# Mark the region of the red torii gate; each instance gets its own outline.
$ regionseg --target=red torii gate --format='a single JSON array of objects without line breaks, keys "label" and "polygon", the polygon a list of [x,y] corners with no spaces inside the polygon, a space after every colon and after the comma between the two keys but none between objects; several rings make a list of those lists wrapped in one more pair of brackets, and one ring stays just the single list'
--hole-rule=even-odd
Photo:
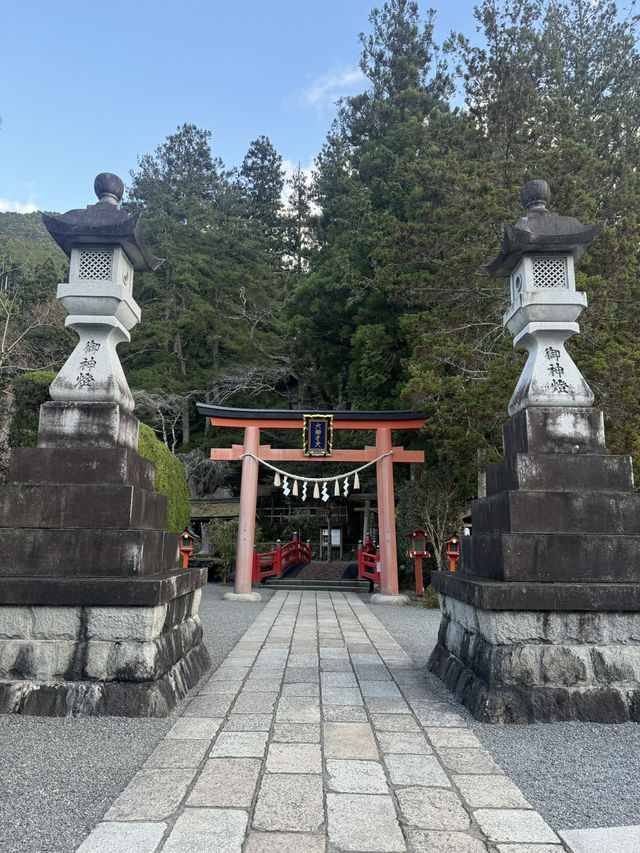
[{"label": "red torii gate", "polygon": [[382,596],[388,597],[398,596],[398,585],[393,467],[394,462],[424,462],[424,451],[406,451],[401,447],[392,447],[391,431],[418,429],[425,423],[423,412],[397,411],[324,411],[312,410],[314,415],[332,415],[334,430],[362,430],[375,431],[376,441],[374,446],[365,446],[363,450],[335,449],[329,456],[307,456],[301,449],[279,449],[260,444],[260,429],[298,429],[302,434],[305,412],[298,410],[260,410],[229,408],[197,403],[198,413],[208,417],[213,426],[244,428],[244,444],[211,449],[211,459],[222,461],[242,461],[241,493],[234,593],[228,593],[225,597],[246,600],[259,600],[261,595],[251,590],[256,513],[259,460],[275,464],[279,462],[357,462],[361,464],[376,462],[380,551],[380,584]]}]

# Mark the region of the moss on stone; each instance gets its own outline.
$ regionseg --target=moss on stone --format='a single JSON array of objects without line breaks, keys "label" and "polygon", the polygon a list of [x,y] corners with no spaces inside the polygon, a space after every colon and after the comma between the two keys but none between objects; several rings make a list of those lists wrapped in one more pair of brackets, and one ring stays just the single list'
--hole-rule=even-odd
[{"label": "moss on stone", "polygon": [[13,379],[11,383],[14,399],[14,403],[9,436],[9,443],[11,447],[18,446],[31,447],[36,446],[38,433],[39,411],[42,404],[50,400],[49,387],[57,375],[53,371],[35,371],[22,374]]},{"label": "moss on stone", "polygon": [[167,495],[168,501],[168,508],[166,530],[182,533],[190,523],[189,490],[184,469],[180,462],[171,452],[156,436],[152,429],[141,422],[138,446],[138,453],[145,458],[153,462],[155,466],[154,489],[156,493]]}]

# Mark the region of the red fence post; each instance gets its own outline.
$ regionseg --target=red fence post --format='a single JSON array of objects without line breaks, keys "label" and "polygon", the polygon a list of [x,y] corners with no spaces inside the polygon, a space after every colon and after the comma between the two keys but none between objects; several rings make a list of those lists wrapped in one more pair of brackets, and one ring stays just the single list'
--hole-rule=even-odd
[{"label": "red fence post", "polygon": [[422,556],[414,556],[415,566],[415,584],[416,594],[419,596],[423,596],[424,590],[423,580],[422,561]]}]

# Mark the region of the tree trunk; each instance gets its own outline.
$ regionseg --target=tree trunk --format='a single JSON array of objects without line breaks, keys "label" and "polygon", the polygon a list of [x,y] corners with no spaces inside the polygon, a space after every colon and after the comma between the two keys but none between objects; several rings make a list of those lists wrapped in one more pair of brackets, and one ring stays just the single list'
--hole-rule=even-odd
[{"label": "tree trunk", "polygon": [[189,408],[189,398],[184,396],[182,404],[182,443],[187,444],[190,440]]},{"label": "tree trunk", "polygon": [[11,452],[9,438],[14,398],[13,388],[9,384],[6,389],[0,395],[0,482],[6,482],[8,471]]},{"label": "tree trunk", "polygon": [[201,522],[201,548],[197,555],[210,555],[212,550],[210,522]]}]

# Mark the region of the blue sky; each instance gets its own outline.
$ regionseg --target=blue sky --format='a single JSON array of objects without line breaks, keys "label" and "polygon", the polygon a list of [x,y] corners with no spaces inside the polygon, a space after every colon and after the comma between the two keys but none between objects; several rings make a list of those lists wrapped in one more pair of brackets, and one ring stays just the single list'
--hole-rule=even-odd
[{"label": "blue sky", "polygon": [[[0,90],[0,210],[65,210],[94,203],[93,179],[99,171],[114,171],[126,182],[139,156],[149,153],[182,123],[191,122],[212,131],[212,151],[230,167],[240,164],[252,139],[266,134],[287,162],[308,168],[319,151],[335,111],[333,105],[338,96],[360,92],[365,85],[358,71],[359,48],[358,33],[369,29],[368,16],[376,0],[192,0],[63,0],[59,4],[46,0],[6,0],[0,3],[3,72]],[[437,38],[442,39],[453,27],[471,36],[475,29],[472,0],[420,2],[421,9],[437,8]]]}]

